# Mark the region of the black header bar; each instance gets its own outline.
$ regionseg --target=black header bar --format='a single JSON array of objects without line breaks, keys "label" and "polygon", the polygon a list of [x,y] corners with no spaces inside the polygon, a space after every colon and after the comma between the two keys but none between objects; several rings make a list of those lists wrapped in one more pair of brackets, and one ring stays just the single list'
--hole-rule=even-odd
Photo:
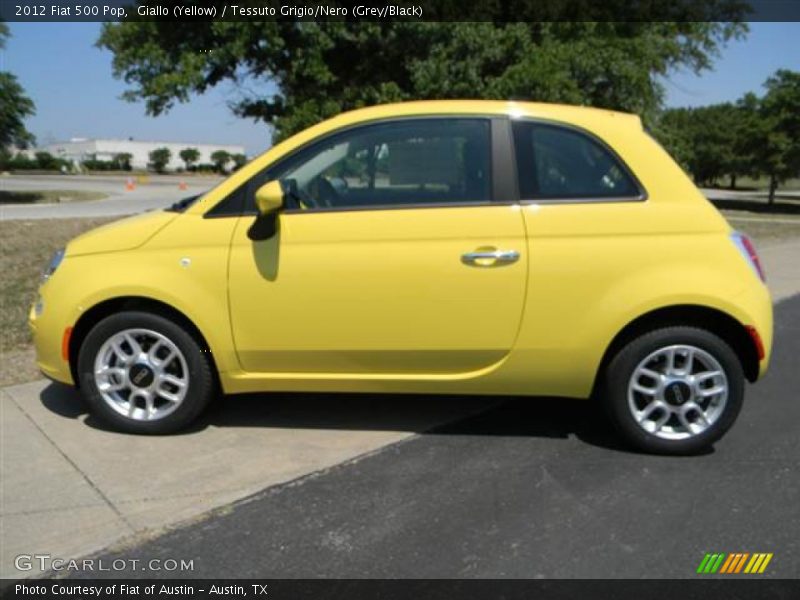
[{"label": "black header bar", "polygon": [[192,20],[257,21],[281,20],[290,21],[451,21],[538,22],[578,21],[621,22],[654,21],[800,21],[800,0],[603,0],[592,2],[585,0],[479,0],[471,3],[464,0],[400,0],[349,2],[330,1],[254,0],[205,1],[197,0],[0,0],[0,20],[34,22],[69,22],[143,20],[183,22]]},{"label": "black header bar", "polygon": [[700,579],[684,580],[371,580],[210,580],[198,579],[160,580],[68,579],[15,581],[5,580],[1,583],[3,597],[9,600],[55,598],[70,600],[81,598],[144,600],[171,598],[200,599],[302,600],[365,599],[397,600],[404,599],[468,600],[499,599],[510,600],[589,599],[642,600],[717,600],[787,599],[800,597],[800,580],[778,580],[736,577]]}]

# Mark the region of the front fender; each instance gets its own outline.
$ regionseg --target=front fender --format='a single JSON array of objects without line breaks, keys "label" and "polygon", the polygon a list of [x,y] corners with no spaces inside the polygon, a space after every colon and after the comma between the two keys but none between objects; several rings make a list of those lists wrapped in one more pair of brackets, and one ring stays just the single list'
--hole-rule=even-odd
[{"label": "front fender", "polygon": [[133,297],[154,300],[168,305],[186,316],[201,333],[208,344],[219,371],[237,370],[238,365],[231,335],[226,287],[227,253],[213,247],[193,249],[187,266],[185,253],[177,249],[153,249],[141,248],[131,252],[118,252],[69,257],[63,261],[58,270],[39,291],[44,310],[37,317],[32,310],[30,319],[36,345],[39,365],[49,376],[62,381],[71,382],[68,363],[61,350],[65,330],[74,327],[80,318],[95,307],[110,300]]}]

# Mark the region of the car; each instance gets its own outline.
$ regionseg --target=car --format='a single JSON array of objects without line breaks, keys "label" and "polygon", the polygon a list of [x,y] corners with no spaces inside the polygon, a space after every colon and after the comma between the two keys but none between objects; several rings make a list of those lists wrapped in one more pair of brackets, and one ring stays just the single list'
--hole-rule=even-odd
[{"label": "car", "polygon": [[121,431],[158,435],[185,428],[219,394],[298,391],[530,396],[589,399],[604,405],[610,421],[633,449],[662,454],[693,454],[713,444],[732,426],[742,406],[745,381],[754,382],[767,371],[772,341],[772,303],[752,241],[731,228],[662,147],[645,131],[639,116],[602,109],[539,103],[492,101],[422,101],[376,106],[340,114],[279,143],[199,197],[102,226],[74,239],[52,259],[29,317],[41,371],[54,380],[77,386],[94,413]]}]

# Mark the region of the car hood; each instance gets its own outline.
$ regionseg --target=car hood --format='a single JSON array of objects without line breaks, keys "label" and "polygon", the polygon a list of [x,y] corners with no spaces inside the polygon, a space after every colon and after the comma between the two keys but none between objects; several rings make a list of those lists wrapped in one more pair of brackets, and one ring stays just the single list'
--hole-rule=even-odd
[{"label": "car hood", "polygon": [[151,211],[119,220],[91,230],[71,240],[66,249],[66,257],[129,250],[139,247],[145,243],[173,220],[178,217],[178,213],[166,211]]}]

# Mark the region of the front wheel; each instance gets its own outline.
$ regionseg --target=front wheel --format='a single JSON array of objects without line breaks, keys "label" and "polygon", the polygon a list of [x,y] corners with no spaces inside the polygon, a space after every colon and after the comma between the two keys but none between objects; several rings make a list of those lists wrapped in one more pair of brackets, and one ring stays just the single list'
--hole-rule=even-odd
[{"label": "front wheel", "polygon": [[600,397],[616,427],[631,444],[643,451],[664,454],[690,454],[706,448],[722,437],[735,421],[742,406],[744,389],[743,368],[736,355],[724,340],[706,330],[685,326],[674,326],[652,331],[629,342],[609,362],[600,387]]},{"label": "front wheel", "polygon": [[161,316],[145,312],[131,311],[109,316],[98,323],[87,335],[79,351],[78,368],[82,394],[96,415],[116,428],[127,432],[145,434],[159,434],[173,432],[184,427],[197,417],[213,396],[214,384],[209,356],[191,335],[172,321]]}]

